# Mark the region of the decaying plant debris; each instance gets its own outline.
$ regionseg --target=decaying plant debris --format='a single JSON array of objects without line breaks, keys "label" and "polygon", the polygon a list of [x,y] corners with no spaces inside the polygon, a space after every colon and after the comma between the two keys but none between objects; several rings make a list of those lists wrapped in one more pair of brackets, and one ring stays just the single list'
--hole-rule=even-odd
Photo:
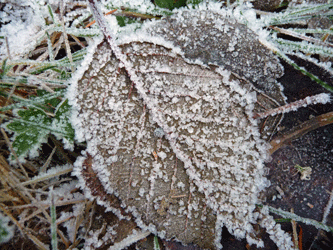
[{"label": "decaying plant debris", "polygon": [[[297,103],[285,104],[294,100],[316,100],[304,103],[326,103],[329,95],[321,93],[331,89],[329,77],[320,78],[323,73],[297,68],[301,72],[308,75],[323,87],[304,96],[300,95],[292,99],[279,82],[284,70],[273,52],[295,67],[286,53],[293,53],[302,58],[308,57],[292,50],[298,46],[304,54],[319,51],[320,60],[326,62],[331,52],[325,37],[323,42],[298,33],[297,29],[269,26],[290,22],[291,18],[310,20],[307,32],[319,32],[309,17],[316,11],[316,7],[293,9],[291,4],[285,12],[269,14],[266,4],[257,13],[262,19],[255,20],[254,10],[247,5],[220,10],[202,5],[197,9],[168,12],[159,10],[144,14],[109,3],[108,7],[120,9],[111,11],[124,25],[138,15],[150,20],[154,14],[157,20],[167,12],[169,16],[157,21],[136,25],[127,35],[117,34],[118,52],[107,42],[90,38],[102,34],[86,10],[87,3],[78,1],[69,4],[65,1],[63,5],[51,3],[47,6],[50,16],[44,19],[46,24],[37,27],[42,38],[29,45],[30,50],[39,44],[25,59],[7,57],[2,63],[1,80],[4,88],[1,111],[6,122],[1,132],[5,140],[1,151],[19,168],[14,168],[1,159],[1,183],[1,207],[10,231],[28,238],[16,237],[9,242],[7,247],[32,244],[41,249],[51,248],[124,249],[133,243],[138,247],[170,247],[178,241],[191,247],[220,248],[222,226],[238,239],[244,239],[255,249],[264,243],[267,249],[272,247],[263,234],[268,232],[278,247],[291,249],[291,231],[284,232],[268,213],[268,208],[281,216],[313,225],[323,230],[331,231],[329,215],[331,195],[325,190],[331,190],[331,178],[320,179],[323,168],[329,174],[329,164],[317,165],[315,157],[309,161],[306,149],[312,148],[306,138],[322,138],[302,136],[312,130],[331,123],[331,109],[326,105],[325,111],[300,121],[310,120],[298,126],[294,119],[295,128],[289,132],[285,127],[290,116],[284,119],[280,112],[298,108]],[[64,138],[73,144],[73,131],[70,125],[68,96],[74,110],[72,121],[76,134],[75,143],[87,141],[87,147],[82,153],[83,143],[77,151],[82,156],[62,150],[64,146],[56,139]],[[302,235],[308,236],[311,229],[293,223],[293,242],[302,249]],[[263,27],[304,40],[306,45],[262,32]],[[34,151],[20,151],[20,139],[35,145]],[[331,71],[329,64],[306,59],[326,70],[329,75]],[[66,89],[66,77],[72,83],[67,96],[56,88]],[[271,188],[263,190],[269,185],[264,164],[270,168]],[[160,241],[155,237],[146,238],[150,232],[170,241]],[[26,155],[35,156],[40,152],[44,153],[35,160],[26,159]],[[279,1],[272,1],[270,8],[280,8]],[[270,164],[265,163],[272,151],[276,151]],[[296,214],[286,212],[294,202]],[[310,197],[311,189],[319,198],[314,202]],[[259,204],[282,207],[285,211],[270,207],[263,207]],[[302,169],[312,169],[304,179]],[[228,248],[229,244],[224,238],[222,244]],[[278,174],[282,163],[285,172]],[[48,146],[41,148],[49,136]],[[296,188],[298,195],[286,186]],[[74,161],[75,177],[71,176]],[[76,66],[79,70],[70,78]],[[254,6],[259,6],[261,2],[255,1]],[[268,153],[269,144],[274,145]],[[302,184],[307,191],[302,193]],[[36,95],[29,100],[23,98]],[[318,145],[318,152],[324,151]],[[287,143],[292,144],[281,150]],[[26,23],[33,24],[29,18]]]}]

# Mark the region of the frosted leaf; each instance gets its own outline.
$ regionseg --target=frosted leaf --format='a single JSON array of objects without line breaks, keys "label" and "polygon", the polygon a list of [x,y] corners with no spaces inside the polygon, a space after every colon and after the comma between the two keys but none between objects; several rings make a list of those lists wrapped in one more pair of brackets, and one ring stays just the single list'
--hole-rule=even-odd
[{"label": "frosted leaf", "polygon": [[[258,41],[258,36],[244,24],[239,23],[228,9],[213,10],[200,10],[182,11],[152,24],[147,24],[143,29],[138,31],[138,36],[142,36],[142,32],[147,37],[159,37],[181,49],[183,55],[187,60],[209,66],[214,65],[230,70],[232,74],[249,82],[255,86],[258,90],[256,108],[259,113],[279,106],[285,104],[286,99],[282,93],[282,86],[275,80],[283,75],[283,68],[276,56],[268,49]],[[261,121],[261,132],[263,138],[270,138],[274,132],[275,126],[279,121],[279,117],[276,119],[269,119]]]},{"label": "frosted leaf", "polygon": [[[132,39],[132,42],[122,43],[120,47],[127,60],[126,66],[131,66],[131,80],[135,79],[135,85],[130,79],[123,65],[114,56],[107,42],[101,42],[93,55],[89,66],[81,78],[71,89],[77,89],[77,93],[72,103],[78,110],[74,117],[77,131],[87,142],[87,153],[92,156],[91,165],[105,190],[119,198],[123,207],[133,214],[139,227],[167,239],[175,238],[185,244],[194,243],[204,248],[220,248],[221,229],[224,225],[238,238],[246,238],[249,243],[262,246],[262,241],[257,238],[253,225],[260,223],[264,215],[255,211],[255,205],[258,201],[259,192],[269,185],[264,175],[264,162],[267,158],[267,143],[260,138],[256,121],[251,119],[256,105],[257,96],[251,84],[246,81],[233,75],[242,75],[242,70],[233,74],[224,68],[233,70],[233,67],[208,67],[209,61],[206,61],[207,66],[190,63],[174,50],[165,45]],[[290,246],[290,237],[279,232],[279,236],[283,235],[283,241],[277,242],[279,247]],[[265,214],[271,222],[268,227],[273,227],[273,219]],[[251,78],[259,80],[261,76],[256,75]],[[84,163],[75,166],[84,169]],[[89,189],[88,180],[85,188]],[[274,239],[279,238],[272,233]],[[252,42],[259,43],[255,38]]]},{"label": "frosted leaf", "polygon": [[205,64],[221,66],[229,70],[233,73],[254,83],[266,90],[274,87],[275,80],[283,75],[283,68],[273,53],[259,42],[256,34],[245,25],[240,23],[232,16],[228,10],[223,9],[216,12],[209,10],[201,10],[183,11],[170,16],[147,28],[147,32],[154,36],[161,36],[166,40],[172,42],[176,47],[180,47],[186,58],[195,61],[199,60]]}]

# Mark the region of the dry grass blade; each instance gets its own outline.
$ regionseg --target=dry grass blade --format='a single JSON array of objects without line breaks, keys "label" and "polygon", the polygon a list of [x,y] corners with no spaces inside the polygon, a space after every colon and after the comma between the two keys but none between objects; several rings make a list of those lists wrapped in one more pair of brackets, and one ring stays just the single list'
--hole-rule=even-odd
[{"label": "dry grass blade", "polygon": [[41,173],[45,172],[49,165],[53,156],[56,151],[57,147],[54,147],[50,155],[47,159],[46,161],[40,169],[39,172]]},{"label": "dry grass blade", "polygon": [[71,166],[70,168],[62,170],[63,171],[58,171],[58,172],[47,175],[43,175],[42,177],[38,177],[32,180],[26,181],[21,183],[22,186],[30,185],[33,184],[47,180],[58,176],[72,172],[73,168]]},{"label": "dry grass blade", "polygon": [[71,69],[73,73],[75,71],[74,66],[74,64],[72,56],[71,49],[69,44],[68,37],[65,26],[64,21],[64,16],[63,18],[64,13],[64,9],[63,0],[61,0],[60,3],[60,9],[61,23],[63,30],[63,35],[65,43],[66,51],[68,57],[71,64]]},{"label": "dry grass blade", "polygon": [[20,177],[21,175],[20,173],[15,170],[17,169],[12,168],[7,162],[3,155],[0,155],[0,167],[2,172],[0,176],[1,178],[2,185],[4,185],[4,187],[8,187],[9,185],[7,184],[8,180],[8,174],[9,172],[13,173],[16,177]]},{"label": "dry grass blade", "polygon": [[7,135],[7,134],[3,128],[0,129],[3,136],[11,152],[14,156],[15,158],[17,163],[21,170],[24,175],[25,179],[28,179],[29,178],[27,173],[26,171],[19,160],[17,155],[14,149],[13,148],[11,143]]},{"label": "dry grass blade", "polygon": [[[88,202],[83,196],[82,191],[75,187],[75,180],[69,175],[72,171],[73,154],[66,152],[62,143],[55,136],[48,141],[54,148],[48,151],[48,147],[37,149],[44,154],[35,160],[26,159],[24,163],[19,163],[20,156],[16,148],[13,137],[1,127],[2,151],[0,157],[0,210],[9,217],[21,232],[21,236],[13,238],[9,244],[20,244],[23,248],[38,249],[48,249],[52,238],[44,232],[50,232],[50,225],[57,226],[55,236],[58,240],[58,247],[68,249],[78,245],[82,238],[81,228],[86,219],[83,209]],[[36,25],[39,31],[34,35],[32,46],[20,54],[13,50],[11,44],[4,44],[7,48],[7,60],[1,63],[2,69],[0,83],[4,87],[0,90],[3,97],[0,104],[3,109],[1,116],[1,123],[10,121],[16,118],[14,109],[27,110],[31,107],[36,107],[44,112],[48,118],[54,119],[59,106],[55,106],[63,96],[65,92],[57,90],[67,88],[66,82],[70,75],[75,69],[75,64],[81,60],[85,54],[85,48],[90,35],[80,32],[83,21],[78,21],[79,25],[75,26],[70,23],[77,19],[84,20],[84,16],[88,16],[85,4],[75,2],[66,4],[62,1],[59,8],[54,13],[59,16],[59,20],[44,16],[41,23],[31,23],[32,26]],[[52,201],[57,208],[55,217],[50,216],[50,212],[53,208],[49,199],[49,186],[54,186],[55,194]],[[42,12],[50,6],[49,12],[54,18],[51,5],[37,5],[34,13]],[[10,153],[15,157],[9,158],[17,162],[18,167],[11,166],[6,159]],[[68,233],[73,235],[74,242],[66,238]],[[52,218],[62,218],[55,224]],[[67,220],[63,219],[65,212],[69,214]],[[47,92],[56,94],[51,97]],[[76,32],[74,36],[68,30]],[[6,41],[14,40],[6,37]],[[60,167],[60,164],[68,167]]]}]

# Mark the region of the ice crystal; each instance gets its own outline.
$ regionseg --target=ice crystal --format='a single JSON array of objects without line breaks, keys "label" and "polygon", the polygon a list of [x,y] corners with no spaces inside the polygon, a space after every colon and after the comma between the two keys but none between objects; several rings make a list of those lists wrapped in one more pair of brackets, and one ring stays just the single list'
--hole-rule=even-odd
[{"label": "ice crystal", "polygon": [[[292,249],[291,238],[278,227],[266,210],[257,210],[255,204],[259,202],[258,195],[269,184],[264,175],[264,162],[268,156],[266,142],[261,139],[256,120],[252,119],[257,95],[250,81],[263,85],[265,74],[271,85],[281,73],[281,67],[267,49],[260,45],[255,34],[225,12],[203,11],[181,11],[176,16],[153,24],[156,28],[150,37],[142,38],[134,37],[119,45],[126,62],[126,68],[115,56],[108,43],[104,41],[93,50],[76,77],[78,81],[72,84],[71,89],[74,94],[70,101],[76,110],[73,116],[78,138],[87,141],[87,154],[92,156],[91,166],[106,191],[117,196],[125,208],[135,216],[137,224],[142,228],[167,239],[174,238],[185,244],[195,243],[204,248],[221,248],[221,229],[224,225],[238,238],[246,238],[249,243],[263,246],[262,240],[257,237],[253,225],[259,224],[265,228],[280,249]],[[82,160],[76,166],[78,175],[84,179],[80,172],[85,167]],[[209,34],[204,37],[194,35],[199,32]],[[189,25],[197,22],[196,28]]]}]

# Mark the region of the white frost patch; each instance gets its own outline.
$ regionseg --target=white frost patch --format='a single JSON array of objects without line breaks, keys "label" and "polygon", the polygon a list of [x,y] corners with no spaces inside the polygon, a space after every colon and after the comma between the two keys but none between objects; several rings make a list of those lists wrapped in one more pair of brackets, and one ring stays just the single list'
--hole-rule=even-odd
[{"label": "white frost patch", "polygon": [[[4,8],[1,12],[1,20],[3,23],[10,22],[7,24],[2,26],[0,32],[1,36],[7,37],[9,45],[9,48],[12,59],[21,59],[23,55],[24,55],[30,51],[35,47],[37,43],[37,38],[42,34],[38,32],[45,32],[41,29],[43,29],[45,25],[44,17],[48,15],[46,8],[40,8],[39,4],[34,1],[17,1],[17,3],[12,5],[13,4],[8,3],[4,5]],[[0,58],[8,57],[7,49],[4,41],[0,47]]]}]

